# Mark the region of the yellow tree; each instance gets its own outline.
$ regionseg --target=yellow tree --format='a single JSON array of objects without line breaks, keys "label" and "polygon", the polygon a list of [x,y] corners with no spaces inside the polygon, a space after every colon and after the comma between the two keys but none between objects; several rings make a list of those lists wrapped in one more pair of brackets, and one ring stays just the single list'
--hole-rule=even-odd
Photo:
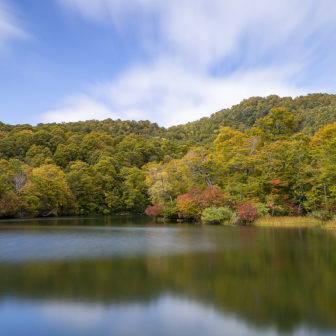
[{"label": "yellow tree", "polygon": [[74,206],[74,200],[66,180],[64,172],[58,167],[52,164],[44,165],[38,168],[34,168],[29,175],[29,181],[22,189],[22,194],[26,196],[34,196],[39,198],[38,210],[40,214],[45,216],[65,213],[67,209]]},{"label": "yellow tree", "polygon": [[166,199],[169,198],[172,202],[172,187],[170,183],[170,176],[166,170],[166,166],[154,163],[150,163],[146,165],[146,184],[148,187],[148,192],[151,200],[153,204],[158,203],[164,204]]},{"label": "yellow tree", "polygon": [[247,189],[247,184],[252,175],[255,171],[256,165],[256,154],[261,145],[261,141],[258,135],[251,132],[244,133],[233,129],[229,127],[223,127],[214,142],[215,146],[215,152],[212,156],[212,160],[215,162],[216,172],[220,181],[220,185],[229,193],[237,196],[239,201],[241,201],[248,188]]},{"label": "yellow tree", "polygon": [[267,141],[272,141],[276,139],[282,138],[293,134],[296,128],[297,124],[295,117],[292,113],[288,112],[286,108],[274,108],[270,110],[268,115],[256,121],[254,128],[261,130],[263,139]]},{"label": "yellow tree", "polygon": [[310,148],[313,159],[310,166],[308,167],[311,171],[311,177],[312,189],[310,193],[310,204],[312,208],[322,207],[327,210],[331,207],[335,208],[336,198],[336,169],[335,171],[336,163],[336,123],[326,126],[317,132],[312,139]]}]

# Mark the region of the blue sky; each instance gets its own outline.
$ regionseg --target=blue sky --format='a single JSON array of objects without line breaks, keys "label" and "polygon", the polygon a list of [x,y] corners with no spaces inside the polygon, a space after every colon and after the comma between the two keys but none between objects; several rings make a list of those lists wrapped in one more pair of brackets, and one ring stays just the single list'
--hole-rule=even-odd
[{"label": "blue sky", "polygon": [[183,123],[194,120],[235,104],[250,96],[275,94],[294,97],[303,94],[314,92],[336,93],[336,2],[332,0],[234,0],[50,0],[46,1],[26,0],[0,0],[0,121],[13,124],[22,123],[56,122],[112,118],[153,121],[165,126]]}]

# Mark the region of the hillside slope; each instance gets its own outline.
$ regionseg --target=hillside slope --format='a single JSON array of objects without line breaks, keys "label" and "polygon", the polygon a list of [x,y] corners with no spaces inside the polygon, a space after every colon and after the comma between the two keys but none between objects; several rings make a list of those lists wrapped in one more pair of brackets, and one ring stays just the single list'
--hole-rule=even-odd
[{"label": "hillside slope", "polygon": [[301,96],[294,99],[287,97],[282,98],[275,95],[272,95],[265,98],[259,97],[251,97],[228,109],[224,109],[202,119],[182,125],[172,127],[168,129],[169,138],[188,139],[196,143],[202,143],[214,140],[219,129],[223,126],[229,126],[238,130],[245,130],[253,126],[256,120],[266,116],[272,108],[279,107],[286,107],[288,111],[294,114],[298,120],[298,131],[311,135],[316,132],[319,128],[331,123],[336,122],[336,95],[326,94],[310,94],[305,96]]},{"label": "hillside slope", "polygon": [[[252,97],[231,108],[220,111],[207,118],[166,129],[148,121],[94,120],[59,124],[19,125],[7,125],[0,122],[0,217],[65,215],[97,213],[106,214],[125,211],[142,213],[149,203],[160,204],[152,211],[158,211],[161,205],[167,208],[176,201],[185,199],[189,205],[197,199],[210,197],[206,188],[216,185],[220,190],[216,203],[231,207],[234,212],[241,201],[260,203],[264,210],[272,209],[272,214],[298,214],[322,210],[331,217],[335,210],[336,175],[334,167],[336,148],[336,108],[336,95],[313,94],[293,99],[288,97],[283,98],[273,95],[265,98]],[[200,204],[183,216],[200,217]],[[205,191],[205,195],[185,194],[192,188]],[[171,208],[170,215],[182,215],[181,201],[181,209]]]}]

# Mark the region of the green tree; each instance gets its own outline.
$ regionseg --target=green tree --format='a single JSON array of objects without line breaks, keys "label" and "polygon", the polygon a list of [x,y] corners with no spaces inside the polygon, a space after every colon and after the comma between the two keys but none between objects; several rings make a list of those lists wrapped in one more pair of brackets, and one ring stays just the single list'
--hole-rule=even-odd
[{"label": "green tree", "polygon": [[38,167],[43,164],[48,160],[48,164],[52,162],[51,156],[52,158],[52,154],[49,148],[47,147],[42,146],[38,145],[32,145],[27,152],[25,157],[26,161],[30,166],[34,167]]},{"label": "green tree", "polygon": [[148,196],[147,189],[145,181],[145,175],[141,169],[134,167],[130,168],[124,167],[121,171],[121,177],[123,178],[122,189],[122,199],[124,207],[127,210],[136,212],[143,213],[148,203]]},{"label": "green tree", "polygon": [[80,149],[78,145],[73,143],[69,143],[71,144],[60,144],[58,145],[53,157],[56,164],[61,167],[64,168],[72,161],[77,161],[80,157]]},{"label": "green tree", "polygon": [[104,204],[110,212],[114,212],[122,209],[123,204],[122,201],[122,179],[120,175],[119,168],[120,170],[119,164],[115,158],[107,156],[102,156],[99,160],[93,167],[94,176],[96,185],[99,186],[103,193]]},{"label": "green tree", "polygon": [[78,209],[80,214],[86,214],[93,213],[96,209],[100,200],[99,198],[102,197],[102,192],[98,186],[96,186],[92,170],[88,164],[79,160],[74,162],[70,163],[66,171],[66,180],[75,198],[78,205]]},{"label": "green tree", "polygon": [[306,166],[311,175],[311,181],[312,188],[309,194],[309,198],[306,202],[309,208],[316,209],[322,208],[327,211],[336,211],[336,173],[335,169],[336,161],[336,123],[326,126],[316,133],[312,139],[310,148],[311,148],[312,159],[311,164]]},{"label": "green tree", "polygon": [[287,110],[287,109],[283,107],[279,108],[272,108],[268,115],[256,121],[255,126],[257,132],[258,128],[261,132],[263,139],[267,140],[272,140],[277,139],[281,137],[285,137],[293,134],[297,125],[297,122],[294,115]]},{"label": "green tree", "polygon": [[74,200],[66,180],[64,172],[58,167],[52,164],[47,164],[37,168],[34,168],[30,174],[29,181],[22,189],[22,194],[27,197],[33,196],[39,198],[38,213],[44,216],[66,214],[71,208],[75,206]]}]

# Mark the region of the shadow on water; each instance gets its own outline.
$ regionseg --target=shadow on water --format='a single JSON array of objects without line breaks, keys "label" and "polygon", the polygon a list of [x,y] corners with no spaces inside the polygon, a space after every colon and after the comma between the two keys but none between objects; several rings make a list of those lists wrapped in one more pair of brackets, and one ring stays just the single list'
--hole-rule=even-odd
[{"label": "shadow on water", "polygon": [[[163,335],[172,335],[178,331],[169,328],[172,316],[180,332],[184,327],[187,335],[200,335],[209,332],[216,334],[214,328],[231,328],[232,334],[262,334],[272,335],[283,333],[306,335],[331,334],[336,331],[336,271],[335,236],[331,233],[317,230],[241,228],[173,226],[133,225],[134,229],[126,226],[101,229],[84,228],[81,222],[77,231],[71,219],[71,228],[38,228],[35,222],[32,230],[6,226],[0,230],[0,311],[0,328],[5,313],[27,314],[27,310],[31,313],[42,306],[59,318],[69,311],[74,320],[85,311],[90,315],[99,313],[106,318],[94,324],[96,332],[106,333],[106,321],[114,321],[115,334],[127,334],[131,329],[126,320],[134,320],[134,325],[142,326],[148,335],[158,334],[163,327],[168,328]],[[36,251],[27,257],[26,245],[30,250],[35,243]],[[51,238],[65,242],[55,246],[50,243]],[[123,327],[119,325],[115,320],[117,316],[124,321]],[[71,335],[84,334],[74,331],[66,333],[64,328],[63,333]],[[191,328],[196,323],[199,329]],[[179,319],[185,315],[185,322]],[[41,313],[36,319],[41,320]],[[45,256],[38,258],[39,253]]]},{"label": "shadow on water", "polygon": [[21,225],[25,227],[42,226],[85,226],[116,226],[120,225],[125,226],[131,226],[148,225],[153,224],[149,217],[144,215],[143,216],[127,215],[116,215],[112,216],[98,216],[62,217],[47,217],[43,218],[21,219],[10,219],[0,220],[0,228],[6,226],[11,225],[17,227]]}]

